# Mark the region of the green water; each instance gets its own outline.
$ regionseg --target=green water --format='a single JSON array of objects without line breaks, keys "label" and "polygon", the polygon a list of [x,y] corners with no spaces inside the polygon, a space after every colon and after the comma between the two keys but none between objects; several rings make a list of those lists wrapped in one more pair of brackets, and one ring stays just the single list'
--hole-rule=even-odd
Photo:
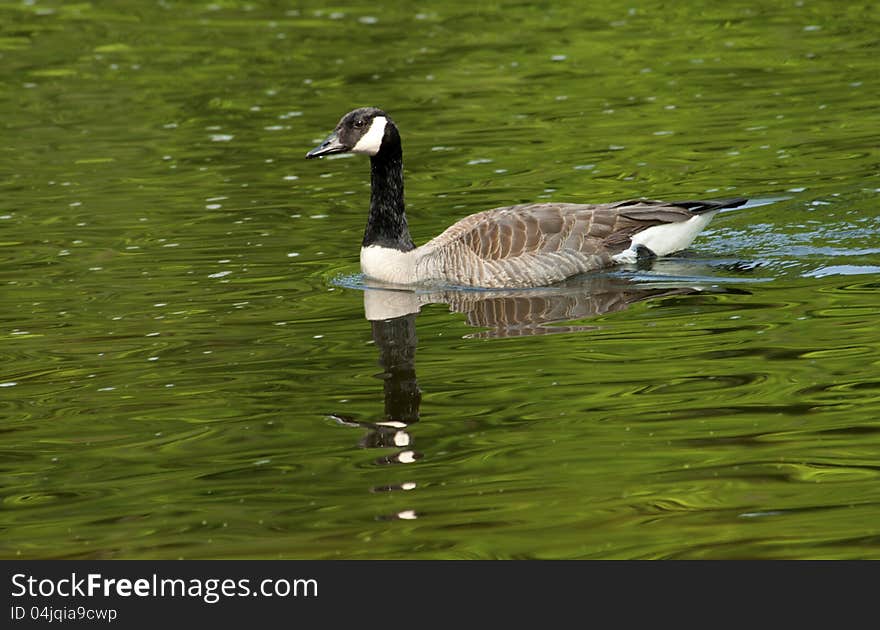
[{"label": "green water", "polygon": [[[443,3],[122,2],[0,2],[0,431],[0,558],[880,558],[880,212],[878,72],[880,13],[876,4],[838,2]],[[648,266],[578,279],[549,292],[404,295],[368,289],[358,274],[358,252],[369,196],[368,164],[361,158],[307,161],[302,158],[350,108],[378,104],[389,111],[403,132],[410,225],[419,244],[470,212],[518,202],[745,196],[778,199],[775,203],[720,215],[687,253]],[[365,319],[367,307],[422,311],[385,322]]]}]

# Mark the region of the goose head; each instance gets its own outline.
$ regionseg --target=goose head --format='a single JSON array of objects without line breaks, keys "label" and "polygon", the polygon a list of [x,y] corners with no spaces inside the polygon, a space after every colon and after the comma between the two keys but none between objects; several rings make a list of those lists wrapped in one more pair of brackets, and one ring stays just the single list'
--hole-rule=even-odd
[{"label": "goose head", "polygon": [[375,156],[392,148],[400,149],[400,139],[395,125],[384,111],[374,107],[357,108],[343,116],[330,136],[319,145],[306,154],[306,158],[314,158],[337,153],[351,153]]}]

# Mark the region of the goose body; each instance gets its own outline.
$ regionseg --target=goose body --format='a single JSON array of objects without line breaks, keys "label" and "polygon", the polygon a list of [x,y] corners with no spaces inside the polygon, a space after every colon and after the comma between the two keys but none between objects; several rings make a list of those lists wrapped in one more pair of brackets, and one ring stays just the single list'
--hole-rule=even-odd
[{"label": "goose body", "polygon": [[706,201],[670,202],[638,200],[601,204],[536,203],[497,208],[467,216],[424,245],[416,248],[411,238],[405,214],[401,141],[397,127],[384,111],[374,108],[359,108],[345,115],[327,140],[307,154],[308,158],[343,152],[366,154],[371,157],[371,205],[360,255],[361,269],[366,277],[397,285],[436,284],[493,288],[516,288],[552,285],[572,276],[638,260],[642,256],[664,256],[688,247],[719,210],[745,204],[745,198]]}]

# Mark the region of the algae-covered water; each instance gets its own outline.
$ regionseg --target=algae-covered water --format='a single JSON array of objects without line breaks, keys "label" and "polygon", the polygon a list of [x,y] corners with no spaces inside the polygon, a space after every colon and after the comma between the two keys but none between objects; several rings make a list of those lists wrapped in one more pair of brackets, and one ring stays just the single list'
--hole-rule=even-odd
[{"label": "algae-covered water", "polygon": [[[880,12],[876,4],[829,1],[641,3],[289,2],[0,2],[0,432],[0,558],[880,558],[880,174],[878,83]],[[774,202],[721,214],[689,250],[673,258],[571,280],[560,287],[522,292],[404,292],[373,289],[358,275],[358,252],[369,199],[368,163],[361,157],[306,162],[304,156],[350,108],[381,105],[403,133],[409,223],[419,244],[470,212],[527,201],[600,202],[642,197],[675,199],[749,196]]]}]

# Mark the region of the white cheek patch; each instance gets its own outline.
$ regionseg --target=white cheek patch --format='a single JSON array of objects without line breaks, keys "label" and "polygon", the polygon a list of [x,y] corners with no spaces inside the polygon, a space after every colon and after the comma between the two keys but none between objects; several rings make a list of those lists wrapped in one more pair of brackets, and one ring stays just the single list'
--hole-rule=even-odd
[{"label": "white cheek patch", "polygon": [[372,156],[376,155],[380,150],[387,120],[384,116],[378,116],[373,119],[370,127],[366,134],[363,136],[351,150],[352,153],[364,154]]}]

